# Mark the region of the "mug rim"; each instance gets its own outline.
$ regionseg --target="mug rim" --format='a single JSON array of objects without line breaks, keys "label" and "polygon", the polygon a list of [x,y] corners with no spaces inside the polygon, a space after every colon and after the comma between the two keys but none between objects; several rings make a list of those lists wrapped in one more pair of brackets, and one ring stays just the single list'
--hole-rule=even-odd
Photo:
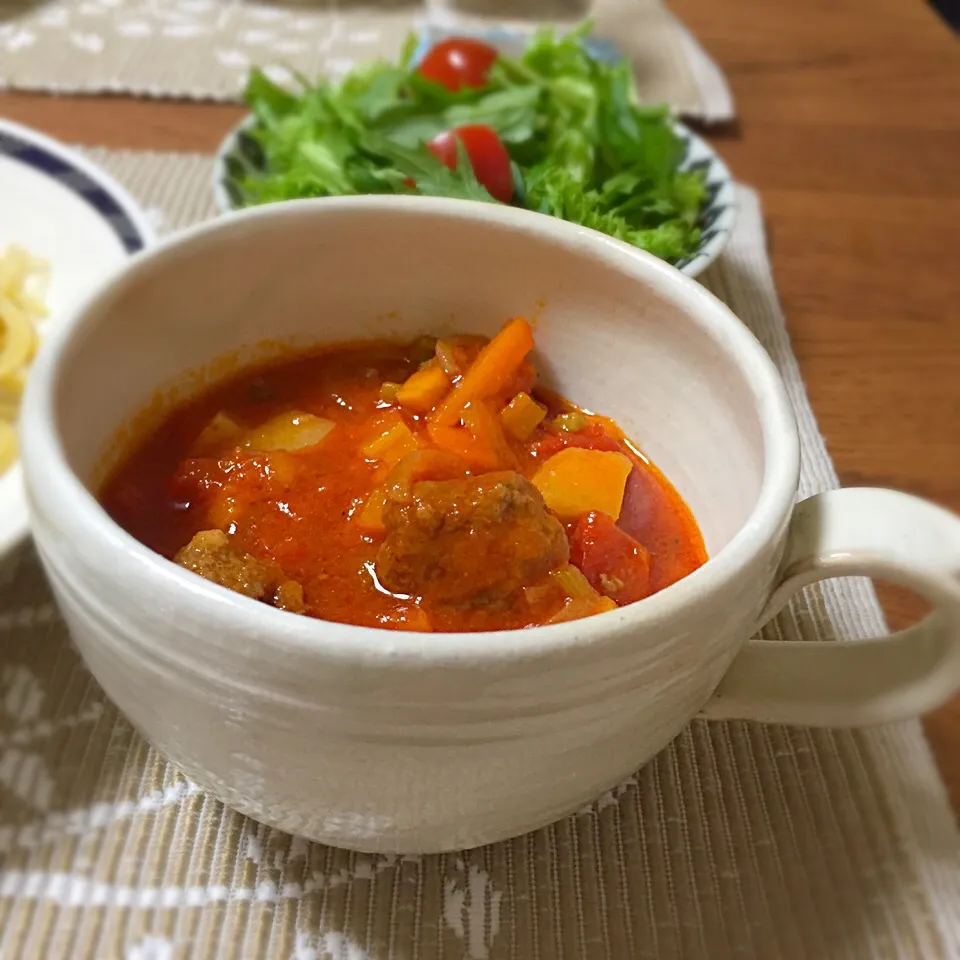
[{"label": "mug rim", "polygon": [[[38,487],[56,491],[54,518],[70,517],[72,531],[82,531],[88,549],[129,554],[129,574],[152,582],[159,594],[176,596],[176,604],[190,616],[216,622],[221,629],[209,631],[214,644],[218,635],[244,635],[271,646],[273,654],[318,655],[342,662],[365,664],[387,660],[393,664],[479,663],[530,658],[661,625],[707,597],[722,591],[770,540],[778,537],[795,499],[799,477],[799,440],[796,421],[781,375],[763,346],[728,306],[690,277],[646,252],[596,231],[534,212],[491,204],[443,198],[376,195],[306,199],[253,207],[194,225],[160,241],[127,261],[70,311],[38,356],[27,385],[20,425],[21,456],[32,514],[50,516],[49,497],[37,496]],[[686,309],[703,335],[712,334],[748,385],[761,429],[764,455],[760,491],[747,519],[733,537],[698,569],[641,602],[572,622],[517,629],[470,633],[403,631],[329,621],[279,610],[196,576],[145,546],[112,519],[67,462],[54,409],[60,370],[94,313],[122,288],[136,284],[167,260],[260,221],[342,214],[355,210],[491,223],[595,257],[634,280],[649,285]]]}]

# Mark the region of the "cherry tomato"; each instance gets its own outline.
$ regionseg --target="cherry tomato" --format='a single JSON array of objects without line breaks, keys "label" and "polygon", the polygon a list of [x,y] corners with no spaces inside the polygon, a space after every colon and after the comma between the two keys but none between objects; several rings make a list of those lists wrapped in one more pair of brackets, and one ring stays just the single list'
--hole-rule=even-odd
[{"label": "cherry tomato", "polygon": [[638,542],[618,527],[612,516],[598,511],[594,511],[582,516],[578,521],[571,540],[571,563],[578,567],[595,589],[621,606],[644,598],[650,591],[650,559],[647,550]]},{"label": "cherry tomato", "polygon": [[419,66],[418,71],[423,77],[454,92],[464,88],[482,87],[486,84],[490,68],[498,55],[497,49],[483,42],[469,38],[453,37],[436,44],[428,51]]},{"label": "cherry tomato", "polygon": [[489,126],[476,124],[461,126],[440,134],[428,142],[427,147],[439,160],[452,170],[456,169],[458,156],[457,139],[463,144],[477,179],[494,198],[504,203],[512,201],[514,186],[509,156],[497,133]]}]

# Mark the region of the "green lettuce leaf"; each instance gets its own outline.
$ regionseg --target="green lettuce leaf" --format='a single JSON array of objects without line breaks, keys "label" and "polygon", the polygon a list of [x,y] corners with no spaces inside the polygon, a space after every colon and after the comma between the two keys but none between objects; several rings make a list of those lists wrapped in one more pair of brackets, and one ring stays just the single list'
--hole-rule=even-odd
[{"label": "green lettuce leaf", "polygon": [[269,203],[293,198],[370,193],[414,193],[496,202],[478,181],[462,148],[456,171],[449,170],[426,149],[426,142],[442,132],[461,125],[484,124],[496,130],[510,155],[515,187],[514,204],[596,229],[673,262],[691,255],[700,240],[698,222],[707,197],[703,172],[681,170],[685,149],[665,107],[639,104],[631,71],[625,62],[610,64],[592,59],[583,42],[591,26],[587,23],[564,35],[546,29],[536,34],[519,58],[499,56],[484,87],[451,92],[423,78],[411,64],[416,40],[410,37],[397,63],[369,63],[350,72],[341,82],[300,80],[301,90],[286,90],[258,69],[251,72],[244,95],[256,120],[229,163],[231,193],[244,204]]}]

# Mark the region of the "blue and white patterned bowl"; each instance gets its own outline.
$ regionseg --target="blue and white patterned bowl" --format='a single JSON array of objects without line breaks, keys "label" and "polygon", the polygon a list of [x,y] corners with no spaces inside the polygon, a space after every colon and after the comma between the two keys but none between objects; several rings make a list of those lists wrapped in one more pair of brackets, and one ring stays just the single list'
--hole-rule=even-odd
[{"label": "blue and white patterned bowl", "polygon": [[[690,277],[697,276],[716,260],[728,242],[735,224],[737,208],[735,185],[729,170],[713,149],[681,122],[674,121],[674,130],[684,143],[685,151],[680,167],[684,170],[703,170],[706,180],[707,198],[698,220],[701,231],[700,243],[694,253],[674,265]],[[229,132],[216,153],[213,175],[213,192],[217,206],[222,214],[236,210],[240,207],[231,191],[232,170],[255,161],[258,151],[252,149],[244,133],[254,122],[252,117],[248,117]],[[519,55],[528,39],[528,34],[504,29],[481,31],[455,31],[459,34],[477,37],[512,55]],[[422,28],[413,60],[417,62],[433,44],[454,32],[433,24]],[[620,55],[612,43],[595,38],[588,38],[584,41],[590,53],[597,59],[609,62],[618,60]]]},{"label": "blue and white patterned bowl", "polygon": [[712,148],[683,124],[677,121],[673,124],[677,135],[684,141],[685,153],[680,166],[685,170],[702,170],[705,176],[707,196],[698,220],[701,233],[699,245],[692,255],[676,263],[677,268],[691,277],[697,276],[716,260],[728,242],[736,222],[737,204],[735,184],[729,169]]}]

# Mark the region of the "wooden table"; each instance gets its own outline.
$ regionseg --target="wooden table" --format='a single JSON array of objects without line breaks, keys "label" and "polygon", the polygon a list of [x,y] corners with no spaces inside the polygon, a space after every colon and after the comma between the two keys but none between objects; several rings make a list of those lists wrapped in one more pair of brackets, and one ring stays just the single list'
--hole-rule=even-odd
[{"label": "wooden table", "polygon": [[[769,226],[776,279],[794,343],[819,422],[844,484],[885,484],[921,494],[960,512],[960,203],[960,49],[957,38],[919,0],[831,0],[827,2],[780,0],[674,0],[674,8],[721,64],[733,86],[740,120],[710,137],[738,177],[760,188]],[[240,107],[103,97],[87,98],[0,94],[0,115],[37,127],[65,141],[104,146],[210,152],[241,113]],[[960,808],[960,698],[926,719],[927,730],[957,812]],[[891,622],[899,626],[916,619],[923,610],[917,599],[891,589],[882,593]]]}]

